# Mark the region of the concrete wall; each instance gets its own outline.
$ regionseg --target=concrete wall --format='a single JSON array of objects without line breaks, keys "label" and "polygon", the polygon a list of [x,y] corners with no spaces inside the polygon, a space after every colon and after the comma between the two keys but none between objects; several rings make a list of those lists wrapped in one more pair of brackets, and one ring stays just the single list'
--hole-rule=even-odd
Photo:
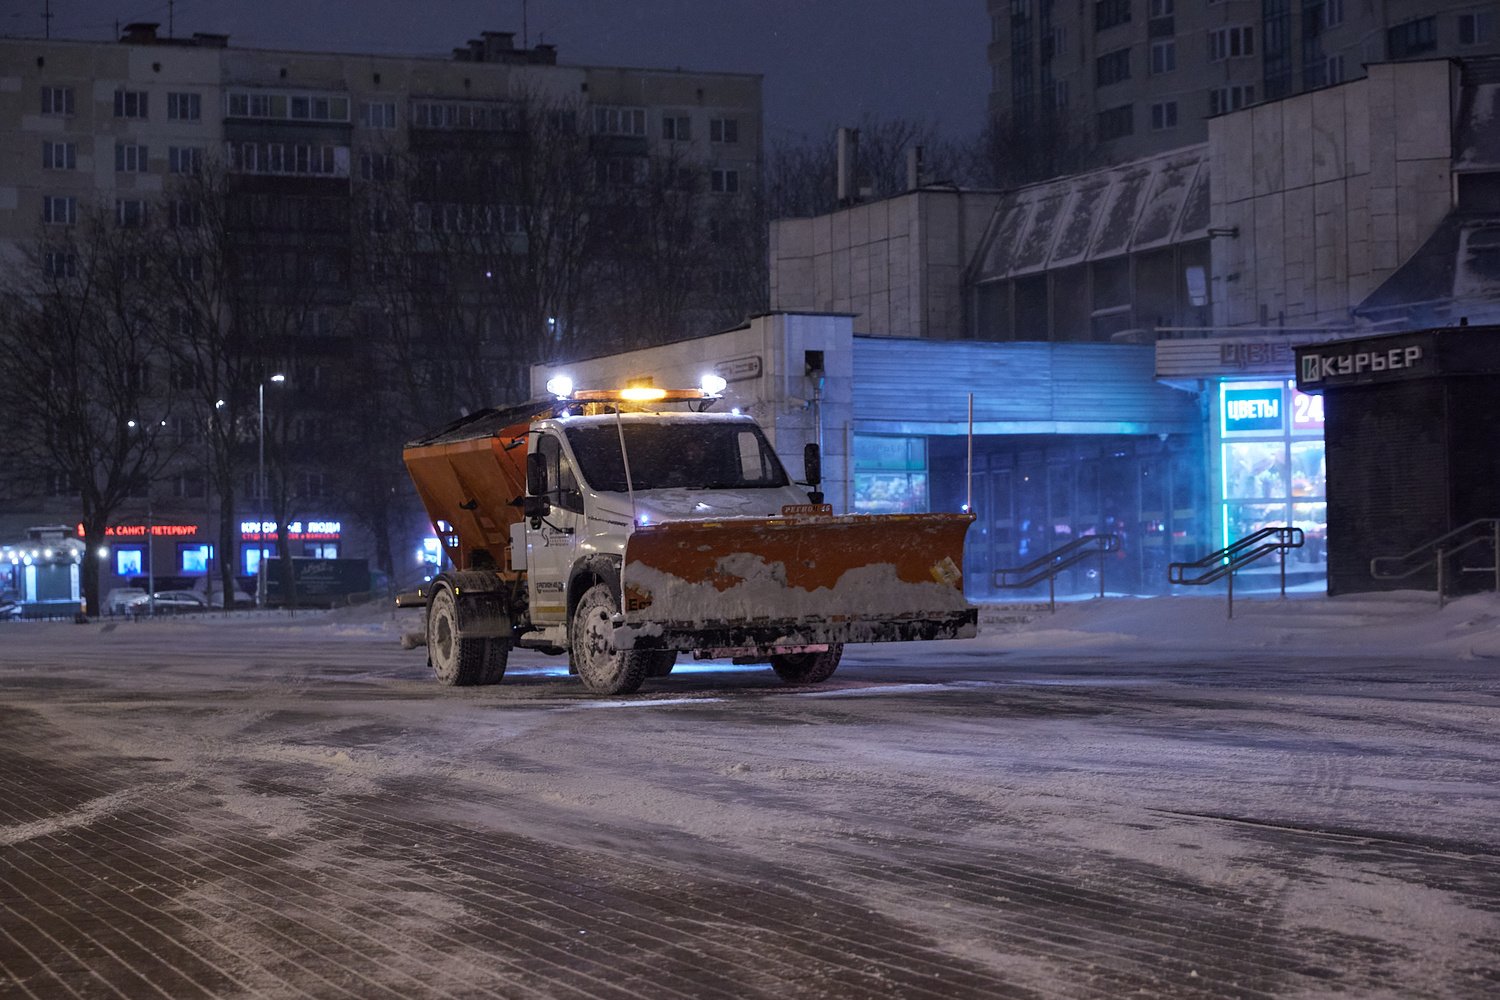
[{"label": "concrete wall", "polygon": [[1213,238],[1214,321],[1217,326],[1347,323],[1350,311],[1420,247],[1453,206],[1451,171],[1454,69],[1446,60],[1371,66],[1367,78],[1212,119],[1209,126],[1212,163],[1212,229],[1239,233]]},{"label": "concrete wall", "polygon": [[[696,386],[703,375],[715,371],[730,381],[723,398],[714,408],[723,412],[735,407],[757,418],[793,479],[802,479],[804,444],[817,439],[821,414],[824,485],[827,500],[839,513],[852,509],[852,491],[847,430],[853,422],[853,318],[843,314],[797,314],[775,313],[754,317],[745,327],[683,342],[576,362],[533,366],[531,377],[533,396],[544,396],[546,381],[556,374],[568,374],[579,389],[621,386],[631,379],[650,379],[655,386],[677,388]],[[822,351],[825,368],[821,388],[806,373],[807,351]]]},{"label": "concrete wall", "polygon": [[770,228],[770,305],[776,311],[853,313],[855,329],[863,334],[945,339],[964,336],[963,274],[1000,196],[994,193],[922,190],[812,218],[777,220]]}]

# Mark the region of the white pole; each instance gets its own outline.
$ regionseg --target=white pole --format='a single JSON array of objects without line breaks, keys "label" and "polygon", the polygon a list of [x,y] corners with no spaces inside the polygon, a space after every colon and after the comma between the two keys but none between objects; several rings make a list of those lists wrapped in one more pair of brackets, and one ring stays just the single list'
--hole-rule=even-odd
[{"label": "white pole", "polygon": [[966,471],[966,500],[965,511],[973,514],[972,493],[973,448],[974,397],[972,391],[968,396],[967,462]]}]

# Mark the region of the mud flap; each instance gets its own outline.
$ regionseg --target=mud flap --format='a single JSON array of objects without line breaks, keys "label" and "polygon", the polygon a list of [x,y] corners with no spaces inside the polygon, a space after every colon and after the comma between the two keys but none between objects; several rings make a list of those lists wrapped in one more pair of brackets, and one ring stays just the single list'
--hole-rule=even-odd
[{"label": "mud flap", "polygon": [[869,642],[974,636],[977,611],[965,601],[962,590],[963,538],[974,517],[967,514],[916,514],[669,522],[636,528],[627,542],[622,570],[623,612],[615,634],[617,648],[684,649],[741,646],[767,648],[841,642]]}]

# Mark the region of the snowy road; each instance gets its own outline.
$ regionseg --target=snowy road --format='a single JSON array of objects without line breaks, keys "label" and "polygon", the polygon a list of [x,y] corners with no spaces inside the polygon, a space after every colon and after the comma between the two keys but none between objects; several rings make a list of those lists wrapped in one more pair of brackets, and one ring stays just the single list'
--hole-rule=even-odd
[{"label": "snowy road", "polygon": [[625,998],[1277,996],[1494,997],[1500,989],[1500,602],[1302,602],[1224,620],[1220,603],[1105,601],[1020,624],[995,618],[978,641],[852,648],[832,682],[814,689],[783,688],[767,668],[687,665],[629,698],[591,699],[547,657],[517,656],[500,687],[444,690],[427,678],[421,651],[401,651],[388,618],[250,617],[113,625],[0,625],[0,997],[506,997]]}]

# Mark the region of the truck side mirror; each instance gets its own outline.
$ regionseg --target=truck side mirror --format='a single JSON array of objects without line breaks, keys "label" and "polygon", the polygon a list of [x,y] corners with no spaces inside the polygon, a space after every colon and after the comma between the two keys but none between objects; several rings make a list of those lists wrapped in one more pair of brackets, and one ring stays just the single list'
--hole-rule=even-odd
[{"label": "truck side mirror", "polygon": [[[527,455],[526,462],[527,495],[523,501],[523,515],[536,523],[551,512],[551,506],[546,495],[549,489],[546,458],[542,453],[534,452]],[[533,527],[540,526],[534,523]]]},{"label": "truck side mirror", "polygon": [[819,445],[815,442],[809,442],[804,449],[804,478],[807,484],[815,489],[821,483],[821,458]]},{"label": "truck side mirror", "polygon": [[815,442],[810,442],[805,445],[804,452],[804,466],[805,480],[810,489],[808,496],[811,503],[821,505],[824,501],[824,495],[818,488],[821,482],[821,458],[819,445]]},{"label": "truck side mirror", "polygon": [[527,455],[526,468],[527,492],[534,497],[544,497],[548,491],[548,481],[546,457],[539,452],[533,452]]}]

